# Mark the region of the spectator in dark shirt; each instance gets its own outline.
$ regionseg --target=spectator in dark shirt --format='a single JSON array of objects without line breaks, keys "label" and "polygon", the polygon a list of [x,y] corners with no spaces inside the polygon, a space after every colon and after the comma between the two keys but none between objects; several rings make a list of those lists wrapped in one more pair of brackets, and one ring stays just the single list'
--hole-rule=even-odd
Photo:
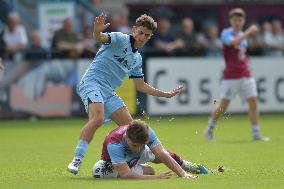
[{"label": "spectator in dark shirt", "polygon": [[194,23],[191,18],[185,17],[187,18],[183,18],[181,24],[181,30],[178,34],[177,36],[179,47],[180,49],[181,47],[181,51],[188,54],[195,54],[199,52],[197,51],[201,49],[201,45],[200,42],[198,42],[196,34],[194,32]]},{"label": "spectator in dark shirt", "polygon": [[76,58],[80,56],[83,50],[83,46],[80,42],[79,36],[78,35],[73,29],[73,24],[72,19],[69,18],[65,19],[63,23],[63,27],[55,32],[52,41],[52,49],[54,52],[55,57],[68,58]]},{"label": "spectator in dark shirt", "polygon": [[153,36],[150,42],[149,41],[149,45],[159,52],[161,52],[167,54],[171,54],[177,49],[181,46],[176,39],[175,35],[171,32],[171,25],[172,25],[169,19],[167,18],[160,18],[157,23],[158,25],[157,31]]}]

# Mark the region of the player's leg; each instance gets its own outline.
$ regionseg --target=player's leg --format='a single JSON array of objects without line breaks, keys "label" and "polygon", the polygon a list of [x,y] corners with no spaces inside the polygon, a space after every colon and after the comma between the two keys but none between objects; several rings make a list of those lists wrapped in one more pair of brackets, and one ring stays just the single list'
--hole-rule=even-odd
[{"label": "player's leg", "polygon": [[[81,165],[82,161],[83,158],[87,150],[88,146],[92,139],[94,134],[99,127],[103,124],[105,112],[104,114],[105,107],[104,109],[104,100],[100,88],[99,84],[95,82],[86,84],[83,80],[79,85],[77,89],[77,91],[81,98],[85,106],[86,112],[88,112],[89,118],[88,122],[85,124],[81,131],[79,140],[77,145],[75,151],[74,157],[72,161],[68,166],[68,170],[72,173],[77,174]],[[92,86],[92,88],[89,87]]]},{"label": "player's leg", "polygon": [[225,112],[229,105],[230,104],[230,100],[228,99],[221,99],[220,103],[217,108],[214,109],[211,115],[211,116],[208,121],[208,126],[204,133],[204,137],[205,136],[207,140],[213,140],[214,136],[213,135],[213,131],[216,125],[218,120],[223,113]]},{"label": "player's leg", "polygon": [[[171,151],[168,151],[167,149],[168,154],[180,165],[183,170],[194,174],[207,174],[208,172],[207,168],[206,168],[202,165],[201,164],[193,163],[189,161],[183,159],[177,154]],[[155,157],[155,159],[151,161],[154,163],[162,163],[162,162],[159,158]]]},{"label": "player's leg", "polygon": [[247,99],[248,105],[249,105],[249,109],[248,113],[251,124],[251,127],[253,135],[253,140],[260,140],[267,141],[270,139],[266,137],[265,137],[260,134],[259,117],[258,102],[256,85],[255,80],[252,78],[247,78],[242,80],[242,89],[240,93],[240,94],[243,99]]},{"label": "player's leg", "polygon": [[89,106],[89,119],[81,131],[80,136],[80,140],[83,140],[89,143],[91,142],[94,134],[99,127],[103,124],[104,118],[104,104],[100,103],[90,103]]},{"label": "player's leg", "polygon": [[208,126],[204,133],[205,138],[208,140],[213,140],[214,136],[213,135],[213,130],[216,125],[218,120],[220,117],[226,110],[230,103],[230,102],[235,96],[238,91],[239,85],[239,81],[237,80],[222,80],[220,90],[220,96],[221,100],[217,107],[218,108],[215,108],[211,114],[211,116],[208,121]]},{"label": "player's leg", "polygon": [[251,128],[253,133],[253,140],[256,140],[269,141],[269,138],[261,135],[260,133],[259,118],[258,104],[257,100],[258,101],[257,97],[251,97],[246,101],[248,101],[249,107],[249,112],[248,112],[251,124]]},{"label": "player's leg", "polygon": [[151,162],[155,160],[155,156],[147,145],[146,145],[140,157],[135,166],[132,167],[131,170],[132,171],[138,174],[143,175],[155,175],[155,171],[154,171],[153,167],[147,164],[149,162]]},{"label": "player's leg", "polygon": [[106,110],[105,109],[106,114],[105,116],[110,118],[112,120],[119,126],[126,125],[130,123],[133,119],[124,103],[121,98],[117,95],[115,95],[109,99],[105,102],[105,106]]},{"label": "player's leg", "polygon": [[87,150],[88,146],[92,139],[97,129],[103,124],[104,118],[104,105],[101,103],[90,103],[89,106],[89,119],[81,131],[80,136],[80,138],[76,147],[74,157],[72,161],[68,166],[68,170],[72,173],[77,174],[81,165],[83,157],[84,157]]},{"label": "player's leg", "polygon": [[123,108],[120,108],[111,114],[110,118],[119,126],[127,125],[128,124],[132,121],[133,121],[133,119],[128,110],[126,107],[121,107]]}]

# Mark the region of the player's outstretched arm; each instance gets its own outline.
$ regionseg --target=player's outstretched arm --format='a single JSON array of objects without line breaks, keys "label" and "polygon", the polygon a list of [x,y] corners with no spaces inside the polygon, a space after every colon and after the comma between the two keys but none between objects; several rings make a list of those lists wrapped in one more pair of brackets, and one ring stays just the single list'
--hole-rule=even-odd
[{"label": "player's outstretched arm", "polygon": [[108,17],[104,14],[102,14],[96,17],[93,25],[94,29],[93,34],[94,39],[98,42],[107,43],[109,40],[109,36],[106,34],[102,32],[110,25],[110,23],[106,23],[105,25],[106,17]]},{"label": "player's outstretched arm", "polygon": [[145,83],[143,78],[137,78],[133,79],[136,86],[137,90],[141,92],[146,93],[153,96],[162,97],[170,98],[173,97],[179,93],[180,93],[183,87],[182,85],[178,86],[174,89],[171,91],[164,91],[157,89],[146,83]]},{"label": "player's outstretched arm", "polygon": [[128,163],[118,163],[113,165],[114,169],[117,170],[119,177],[119,178],[126,179],[167,179],[171,177],[172,176],[172,172],[170,171],[165,172],[160,174],[161,175],[140,175],[136,173],[131,171],[131,170],[127,164]]},{"label": "player's outstretched arm", "polygon": [[188,178],[192,179],[198,177],[193,175],[192,175],[185,172],[180,166],[167,152],[162,146],[160,143],[150,150],[154,153],[154,154],[156,158],[157,158],[161,161],[170,169],[174,172],[180,177],[184,178]]},{"label": "player's outstretched arm", "polygon": [[4,65],[2,61],[2,58],[0,56],[0,70],[4,70]]},{"label": "player's outstretched arm", "polygon": [[256,25],[251,25],[243,34],[235,37],[230,43],[230,45],[234,46],[238,45],[241,41],[247,38],[251,35],[257,33],[259,29],[258,28]]}]

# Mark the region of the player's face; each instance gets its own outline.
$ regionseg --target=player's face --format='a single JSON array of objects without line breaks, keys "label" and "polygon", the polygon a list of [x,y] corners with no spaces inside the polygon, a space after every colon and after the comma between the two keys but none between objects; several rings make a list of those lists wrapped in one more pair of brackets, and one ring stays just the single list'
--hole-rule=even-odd
[{"label": "player's face", "polygon": [[141,26],[137,27],[135,25],[132,29],[132,34],[135,40],[134,45],[135,48],[141,47],[142,46],[150,39],[152,35],[152,31],[146,28],[146,27]]},{"label": "player's face", "polygon": [[126,141],[128,146],[131,151],[135,153],[143,151],[145,147],[145,144],[141,144],[132,142],[127,136],[127,140]]},{"label": "player's face", "polygon": [[232,16],[230,19],[230,23],[234,31],[241,31],[245,23],[245,21],[244,17],[240,16]]}]

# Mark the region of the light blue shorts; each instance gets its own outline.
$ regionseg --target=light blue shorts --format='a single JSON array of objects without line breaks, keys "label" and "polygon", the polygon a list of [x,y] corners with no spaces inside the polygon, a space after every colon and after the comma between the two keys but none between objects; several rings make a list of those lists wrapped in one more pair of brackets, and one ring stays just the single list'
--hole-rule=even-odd
[{"label": "light blue shorts", "polygon": [[78,86],[77,88],[77,92],[78,94],[81,98],[84,104],[86,112],[88,113],[89,105],[91,103],[100,103],[104,104],[104,117],[105,123],[110,121],[109,120],[109,116],[120,108],[125,107],[125,105],[122,99],[110,88],[103,83],[102,83],[98,81],[81,81]]}]

